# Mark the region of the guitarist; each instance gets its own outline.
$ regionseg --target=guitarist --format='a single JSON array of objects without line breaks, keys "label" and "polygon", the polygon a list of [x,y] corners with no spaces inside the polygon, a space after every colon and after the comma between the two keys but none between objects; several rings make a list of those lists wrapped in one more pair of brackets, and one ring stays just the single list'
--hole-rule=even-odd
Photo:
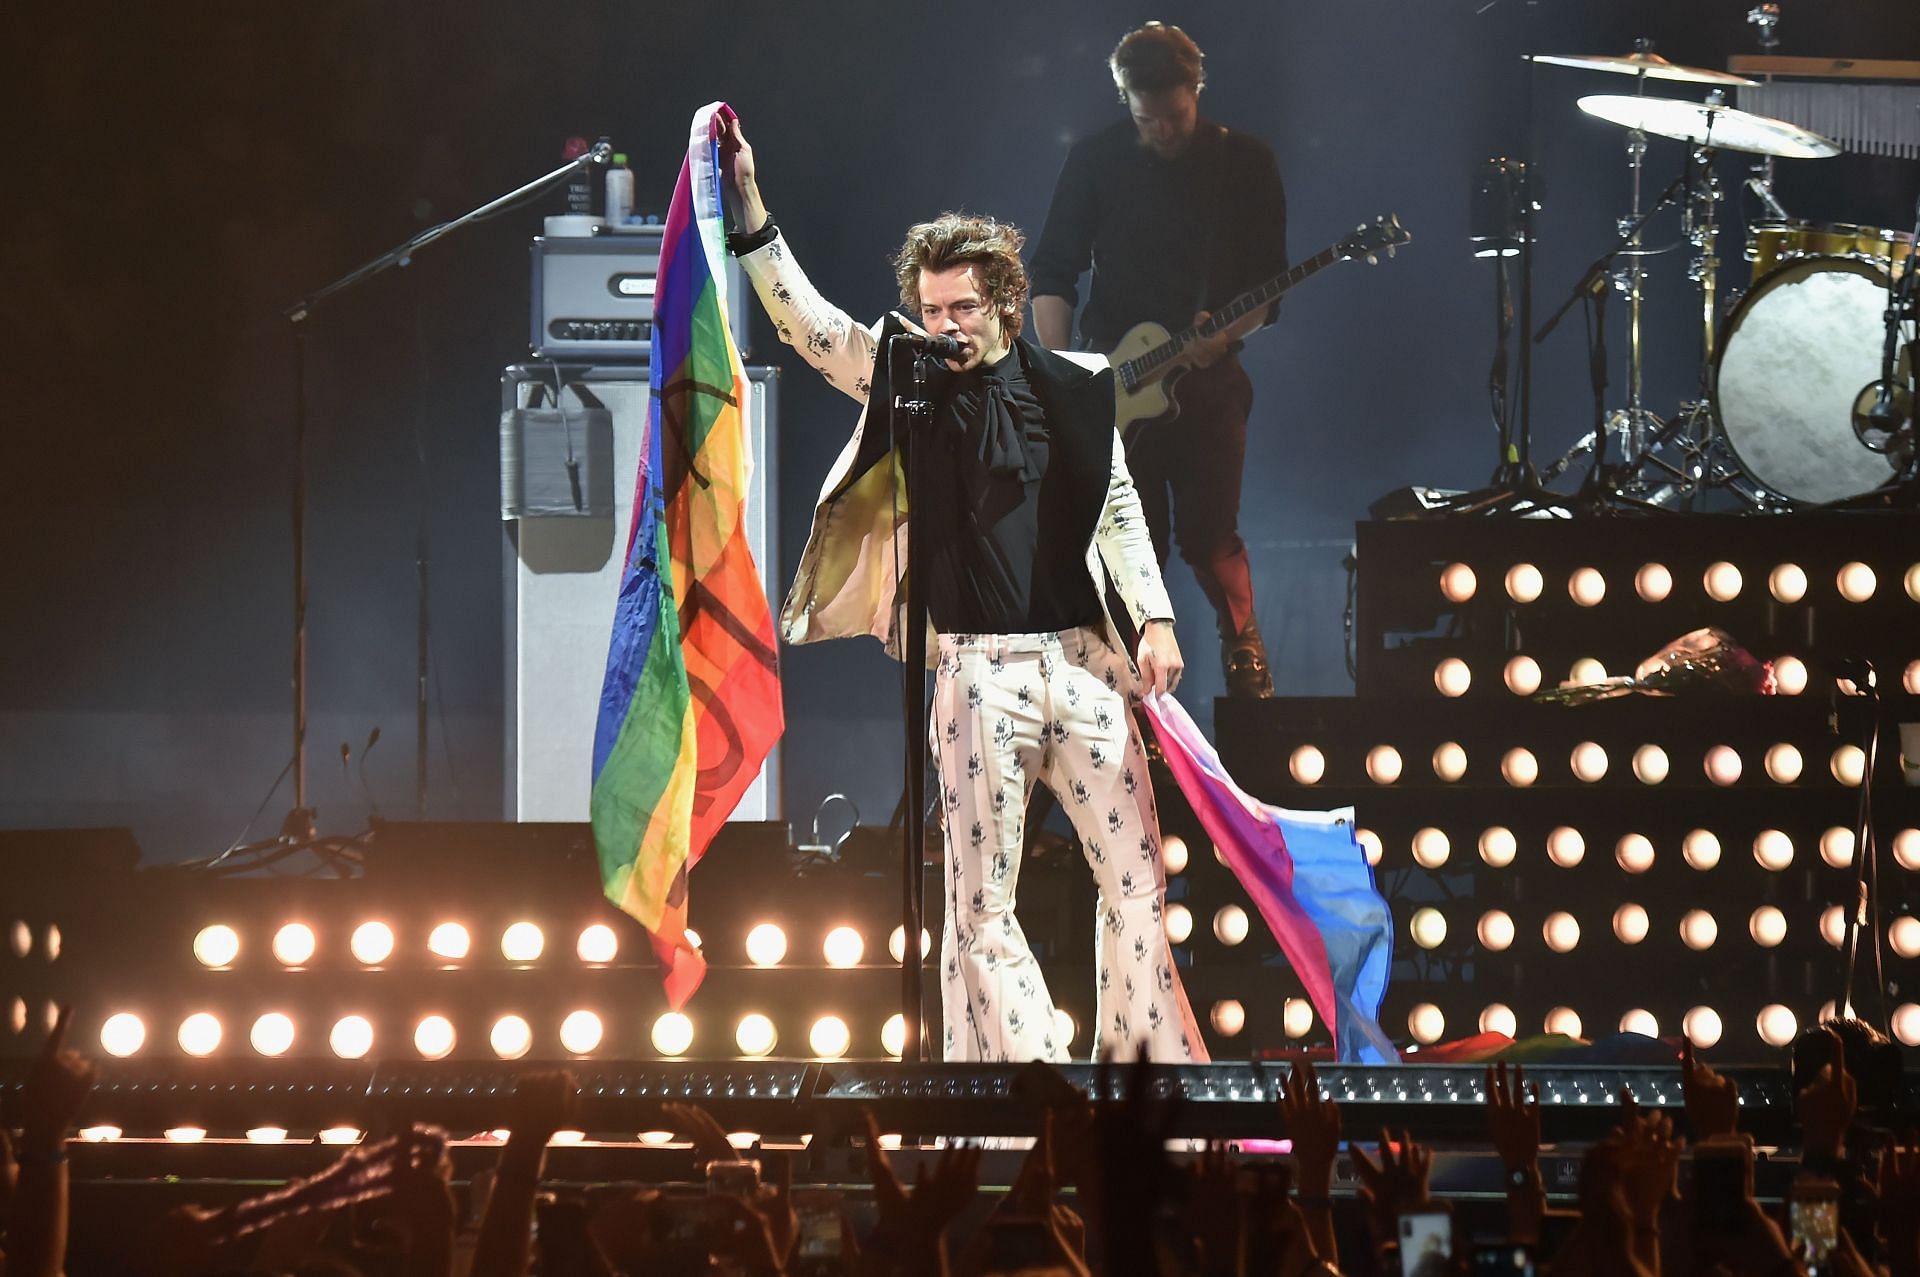
[{"label": "guitarist", "polygon": [[[1250,287],[1286,269],[1284,191],[1273,152],[1264,142],[1201,119],[1196,106],[1205,78],[1202,50],[1180,28],[1155,22],[1126,34],[1108,60],[1114,83],[1131,117],[1076,143],[1066,157],[1031,267],[1036,338],[1048,349],[1070,349],[1080,275],[1093,269],[1080,331],[1087,349],[1111,352],[1132,325],[1151,320],[1177,332]],[[1277,302],[1186,348],[1177,419],[1153,423],[1136,436],[1127,456],[1161,563],[1169,553],[1169,526],[1216,615],[1229,694],[1253,699],[1272,695],[1272,679],[1257,622],[1247,552],[1236,528],[1252,386],[1236,355],[1245,333],[1272,322]]]}]

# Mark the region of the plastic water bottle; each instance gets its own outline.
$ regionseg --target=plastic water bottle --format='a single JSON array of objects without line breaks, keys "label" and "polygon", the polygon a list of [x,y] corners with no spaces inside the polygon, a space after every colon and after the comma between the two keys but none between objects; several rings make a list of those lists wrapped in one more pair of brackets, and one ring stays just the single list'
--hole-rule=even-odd
[{"label": "plastic water bottle", "polygon": [[608,225],[614,227],[623,226],[631,220],[634,200],[634,176],[627,166],[627,156],[623,153],[615,153],[605,176],[605,217]]}]

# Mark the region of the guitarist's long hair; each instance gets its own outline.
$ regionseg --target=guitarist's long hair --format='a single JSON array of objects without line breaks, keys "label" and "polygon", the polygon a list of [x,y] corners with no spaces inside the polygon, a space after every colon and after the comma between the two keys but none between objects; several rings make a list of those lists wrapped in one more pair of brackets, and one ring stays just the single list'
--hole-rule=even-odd
[{"label": "guitarist's long hair", "polygon": [[1022,330],[1030,283],[1020,254],[1026,238],[1017,227],[994,219],[948,211],[932,221],[911,226],[895,259],[896,276],[905,313],[918,317],[921,303],[918,285],[922,271],[942,271],[967,264],[980,267],[982,293],[999,312],[1009,337],[1017,336]]}]

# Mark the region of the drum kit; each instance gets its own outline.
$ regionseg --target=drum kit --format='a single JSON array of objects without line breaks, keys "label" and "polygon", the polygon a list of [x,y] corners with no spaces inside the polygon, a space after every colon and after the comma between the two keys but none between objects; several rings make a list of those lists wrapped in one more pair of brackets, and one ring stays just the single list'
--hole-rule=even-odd
[{"label": "drum kit", "polygon": [[[1669,63],[1644,42],[1627,55],[1535,55],[1535,64],[1635,77],[1636,93],[1581,96],[1580,111],[1626,130],[1632,205],[1619,222],[1620,242],[1596,267],[1622,263],[1610,278],[1629,306],[1627,402],[1543,474],[1549,480],[1587,452],[1597,453],[1589,487],[1599,487],[1607,504],[1656,509],[1696,509],[1711,488],[1727,491],[1743,508],[1772,513],[1878,496],[1910,476],[1913,460],[1914,283],[1916,232],[1793,219],[1773,193],[1773,162],[1818,160],[1839,154],[1840,146],[1796,124],[1728,106],[1726,90],[1756,82],[1735,74]],[[1685,236],[1694,252],[1687,272],[1698,294],[1702,333],[1699,397],[1665,420],[1643,402],[1642,322],[1648,257],[1666,250],[1644,246],[1641,230],[1649,218],[1674,201],[1682,204]],[[1722,301],[1718,208],[1725,198],[1712,161],[1721,150],[1762,157],[1748,183],[1767,215],[1749,224],[1746,255],[1753,269],[1747,287]],[[1649,136],[1679,140],[1691,148],[1685,172],[1651,209],[1643,209],[1642,179]],[[1701,102],[1647,94],[1652,82],[1707,88]]]}]

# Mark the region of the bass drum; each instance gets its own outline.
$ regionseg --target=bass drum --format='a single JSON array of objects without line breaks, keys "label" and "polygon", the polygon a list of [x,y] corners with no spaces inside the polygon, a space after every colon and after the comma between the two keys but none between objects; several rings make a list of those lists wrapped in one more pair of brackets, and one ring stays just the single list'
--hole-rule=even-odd
[{"label": "bass drum", "polygon": [[1891,480],[1897,473],[1886,455],[1867,450],[1854,433],[1852,415],[1857,396],[1879,377],[1890,282],[1882,269],[1857,261],[1815,257],[1779,268],[1756,285],[1731,316],[1715,361],[1714,410],[1722,432],[1742,468],[1755,482],[1796,503],[1816,505],[1864,495]]}]

